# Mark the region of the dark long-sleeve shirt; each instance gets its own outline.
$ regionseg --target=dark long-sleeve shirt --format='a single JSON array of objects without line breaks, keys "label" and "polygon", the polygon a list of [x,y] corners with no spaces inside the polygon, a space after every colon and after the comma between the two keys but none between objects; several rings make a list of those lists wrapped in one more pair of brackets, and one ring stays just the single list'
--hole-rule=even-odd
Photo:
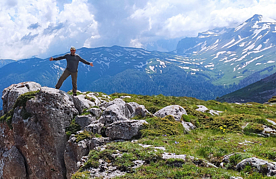
[{"label": "dark long-sleeve shirt", "polygon": [[77,54],[73,55],[72,55],[69,53],[70,54],[66,54],[66,55],[55,58],[53,58],[53,60],[57,60],[66,59],[67,61],[67,65],[66,69],[73,73],[78,71],[78,67],[79,61],[83,62],[83,63],[88,65],[91,64],[87,61],[83,59],[78,55]]}]

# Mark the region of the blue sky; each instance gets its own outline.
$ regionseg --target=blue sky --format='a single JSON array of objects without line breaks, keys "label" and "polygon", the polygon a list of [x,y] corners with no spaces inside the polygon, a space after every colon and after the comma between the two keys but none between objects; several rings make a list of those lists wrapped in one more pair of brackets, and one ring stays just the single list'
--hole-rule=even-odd
[{"label": "blue sky", "polygon": [[163,39],[167,40],[172,39],[197,36],[198,33],[218,27],[234,27],[256,14],[261,14],[267,19],[276,19],[276,0],[38,0],[2,0],[0,15],[0,32],[1,41],[0,45],[2,49],[0,59],[13,59],[17,60],[34,56],[41,58],[46,58],[50,56],[67,52],[72,45],[77,48],[86,47],[97,47],[118,45],[122,46],[144,48],[149,44]]}]

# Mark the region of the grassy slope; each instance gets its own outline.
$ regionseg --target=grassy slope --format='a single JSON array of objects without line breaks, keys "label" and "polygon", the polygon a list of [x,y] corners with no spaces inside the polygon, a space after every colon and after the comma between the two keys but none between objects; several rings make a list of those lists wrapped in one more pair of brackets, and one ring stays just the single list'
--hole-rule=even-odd
[{"label": "grassy slope", "polygon": [[276,78],[276,74],[274,73],[266,78],[247,86],[241,89],[228,94],[223,96],[218,99],[219,101],[236,102],[234,101],[240,102],[240,99],[242,99],[246,102],[251,101],[253,101],[261,103],[267,102],[272,96],[275,91]]},{"label": "grassy slope", "polygon": [[[198,126],[197,129],[188,134],[184,134],[178,127],[177,122],[174,122],[167,118],[162,119],[149,117],[144,118],[149,122],[148,128],[142,131],[142,137],[134,143],[128,141],[109,144],[106,150],[100,152],[95,150],[90,152],[90,163],[86,164],[93,167],[98,164],[94,162],[101,156],[108,156],[115,151],[120,151],[124,154],[123,158],[118,159],[106,158],[106,160],[114,160],[118,167],[123,167],[130,172],[123,176],[116,178],[200,178],[204,177],[219,178],[230,178],[230,176],[241,176],[244,178],[263,178],[261,174],[255,172],[253,168],[247,168],[240,172],[233,170],[233,166],[244,158],[252,156],[274,162],[276,161],[276,137],[263,138],[249,132],[257,130],[256,126],[264,124],[272,126],[264,120],[267,118],[276,121],[276,106],[272,106],[265,104],[253,103],[242,104],[222,103],[215,101],[204,101],[193,98],[185,97],[178,97],[158,95],[156,96],[130,95],[132,98],[125,98],[125,102],[136,102],[145,106],[152,113],[168,105],[177,104],[183,106],[187,111],[189,117],[184,120],[188,120]],[[146,149],[142,149],[138,144],[148,144],[154,146],[161,146],[166,148],[166,153],[185,154],[209,161],[215,164],[222,161],[223,156],[236,152],[239,152],[240,157],[227,166],[228,170],[220,168],[210,168],[198,166],[190,161],[184,161],[182,167],[175,167],[170,164],[174,161],[164,160],[160,158],[160,151],[150,152]],[[195,111],[198,104],[203,105],[210,109],[223,111],[222,115],[214,117],[209,114]],[[142,159],[147,161],[145,165],[136,169],[128,170],[127,168],[131,166],[131,162],[137,159]],[[76,173],[72,178],[88,178],[89,174],[83,169]],[[244,132],[241,127],[247,123],[255,127],[253,127]],[[130,94],[112,94],[111,97],[114,98]],[[245,141],[250,141],[250,143],[245,143]],[[168,125],[161,125],[165,123]]]}]

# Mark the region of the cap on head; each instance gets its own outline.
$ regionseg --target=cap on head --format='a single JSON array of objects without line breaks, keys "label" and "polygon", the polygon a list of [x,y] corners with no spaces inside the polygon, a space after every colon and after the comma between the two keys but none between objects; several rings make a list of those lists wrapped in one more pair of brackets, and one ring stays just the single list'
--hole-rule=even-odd
[{"label": "cap on head", "polygon": [[76,50],[75,47],[72,46],[70,49],[71,50]]}]

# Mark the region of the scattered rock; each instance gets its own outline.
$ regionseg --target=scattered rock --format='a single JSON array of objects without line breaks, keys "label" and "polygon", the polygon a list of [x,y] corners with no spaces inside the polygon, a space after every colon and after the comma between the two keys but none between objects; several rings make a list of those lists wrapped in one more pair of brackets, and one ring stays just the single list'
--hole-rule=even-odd
[{"label": "scattered rock", "polygon": [[102,124],[107,125],[117,121],[123,120],[127,120],[129,119],[131,115],[129,110],[126,105],[126,104],[122,99],[118,98],[115,99],[105,104],[105,110],[102,114],[101,118],[99,119]]},{"label": "scattered rock", "polygon": [[273,120],[266,119],[266,120],[276,126],[276,122],[272,121]]},{"label": "scattered rock", "polygon": [[89,93],[85,95],[87,96],[87,97],[91,99],[91,102],[92,100],[95,104],[95,106],[99,106],[101,103],[100,99],[97,98],[99,97],[96,97],[95,93]]},{"label": "scattered rock", "polygon": [[87,109],[96,105],[95,103],[87,99],[85,99],[85,95],[77,95],[79,96],[74,96],[73,98],[75,106],[79,112],[79,114],[83,113],[83,110],[86,109]]},{"label": "scattered rock", "polygon": [[107,126],[105,133],[111,140],[118,139],[129,140],[136,137],[139,137],[140,133],[139,131],[143,128],[144,124],[149,124],[144,120],[127,120],[123,121],[118,121],[111,124]]},{"label": "scattered rock", "polygon": [[98,121],[94,121],[96,122],[93,122],[87,126],[85,126],[84,130],[89,131],[87,132],[91,132],[95,134],[100,134],[102,133],[102,129],[104,126],[104,124],[98,122]]},{"label": "scattered rock", "polygon": [[138,116],[145,117],[147,115],[152,115],[145,107],[144,105],[138,105],[140,104],[133,102],[129,102],[131,103],[127,103],[126,105],[131,114],[130,118],[135,117],[133,116]]},{"label": "scattered rock", "polygon": [[205,112],[209,110],[208,108],[203,105],[197,105],[198,109],[196,109],[196,111]]},{"label": "scattered rock", "polygon": [[76,115],[75,122],[81,126],[81,130],[85,130],[83,129],[90,124],[97,119],[95,118],[97,117],[90,115],[78,115],[77,117]]},{"label": "scattered rock", "polygon": [[268,137],[272,135],[275,136],[276,134],[276,130],[272,128],[265,125],[263,125],[264,130],[262,132],[263,135]]},{"label": "scattered rock", "polygon": [[120,96],[121,99],[127,98],[131,98],[131,96]]},{"label": "scattered rock", "polygon": [[275,176],[276,164],[275,162],[270,162],[260,159],[253,157],[252,158],[248,158],[243,160],[239,163],[237,164],[236,168],[239,172],[240,171],[245,168],[246,165],[250,165],[250,166],[255,168],[259,171],[258,172],[268,176]]},{"label": "scattered rock", "polygon": [[188,133],[192,130],[196,129],[196,125],[195,127],[191,122],[186,122],[182,121],[182,124],[186,133]]},{"label": "scattered rock", "polygon": [[33,82],[24,82],[22,83],[14,84],[4,89],[2,95],[3,105],[3,109],[4,113],[6,113],[12,109],[14,104],[19,96],[27,92],[40,90],[41,86],[40,84]]},{"label": "scattered rock", "polygon": [[186,110],[182,107],[178,105],[172,105],[165,107],[155,113],[154,116],[160,117],[162,118],[166,116],[171,115],[176,119],[174,120],[180,121],[181,118],[183,114],[187,115],[187,114]]},{"label": "scattered rock", "polygon": [[101,115],[102,113],[102,110],[99,108],[91,108],[87,111],[90,112],[94,117],[95,115],[98,119]]}]

